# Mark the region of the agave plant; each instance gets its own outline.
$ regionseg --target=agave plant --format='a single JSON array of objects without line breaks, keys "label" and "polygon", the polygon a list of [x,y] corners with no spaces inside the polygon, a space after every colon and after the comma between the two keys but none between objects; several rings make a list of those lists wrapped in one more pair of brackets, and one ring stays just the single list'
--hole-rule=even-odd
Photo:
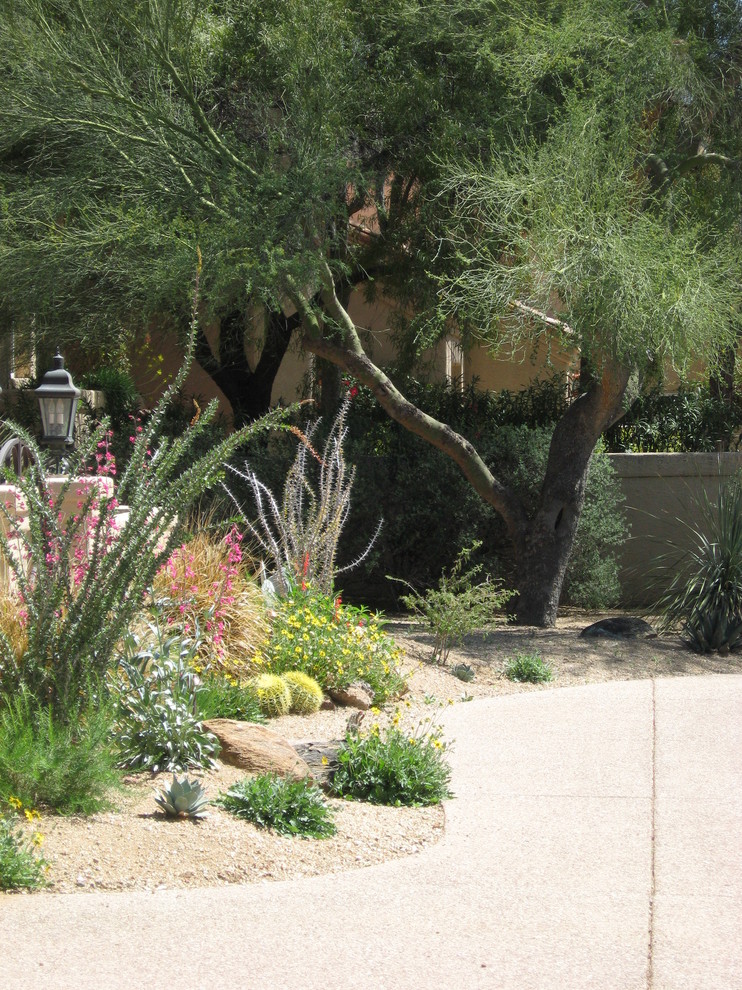
[{"label": "agave plant", "polygon": [[673,566],[675,574],[667,590],[655,605],[664,627],[681,626],[690,646],[699,652],[725,652],[742,646],[742,477],[720,484],[718,500],[713,503],[705,492],[695,505],[697,524],[688,525],[692,546],[678,563],[677,558],[670,564],[671,555],[665,555],[665,567]]},{"label": "agave plant", "polygon": [[200,817],[209,801],[201,784],[196,780],[189,780],[187,776],[179,778],[174,775],[169,787],[155,795],[155,801],[169,817],[189,818]]}]

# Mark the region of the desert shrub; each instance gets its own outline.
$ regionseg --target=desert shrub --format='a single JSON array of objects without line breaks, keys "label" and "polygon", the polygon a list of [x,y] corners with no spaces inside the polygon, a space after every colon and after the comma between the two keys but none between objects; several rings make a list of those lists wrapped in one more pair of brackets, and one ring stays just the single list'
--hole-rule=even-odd
[{"label": "desert shrub", "polygon": [[330,809],[324,800],[321,791],[314,785],[304,780],[294,780],[273,775],[263,775],[253,778],[246,778],[236,784],[217,799],[218,803],[233,814],[263,828],[270,828],[280,834],[316,838],[326,838],[334,835],[336,830]]},{"label": "desert shrub", "polygon": [[402,690],[404,683],[396,667],[401,653],[390,638],[384,634],[382,621],[379,617],[310,589],[306,592],[296,591],[277,603],[271,638],[265,652],[264,667],[275,674],[298,670],[311,676],[325,689],[344,687],[356,680],[365,680],[372,688],[377,702],[381,702]]},{"label": "desert shrub", "polygon": [[742,477],[720,483],[718,499],[713,502],[705,492],[695,503],[694,522],[685,523],[691,542],[690,549],[684,552],[672,547],[659,561],[658,572],[673,575],[668,588],[651,610],[661,616],[661,626],[666,629],[679,626],[691,647],[700,652],[725,652],[742,647]]},{"label": "desert shrub", "polygon": [[141,643],[131,634],[126,640],[127,652],[119,661],[119,693],[116,739],[120,766],[128,769],[160,771],[181,771],[194,767],[212,767],[219,750],[218,740],[204,729],[197,714],[198,676],[193,668],[195,645],[193,640],[183,640],[179,632],[165,638],[160,626],[154,625],[148,642]]},{"label": "desert shrub", "polygon": [[[117,644],[139,611],[146,592],[158,571],[181,541],[178,527],[187,509],[221,477],[224,462],[254,430],[276,423],[283,414],[275,413],[257,424],[236,432],[200,456],[194,456],[197,444],[216,415],[217,403],[212,403],[175,441],[162,437],[160,429],[169,405],[183,384],[192,361],[195,332],[195,316],[186,362],[144,426],[134,436],[131,457],[113,498],[91,486],[90,496],[81,499],[76,516],[64,517],[61,508],[73,480],[106,442],[106,424],[75,448],[68,466],[70,481],[52,498],[44,456],[28,433],[10,422],[6,428],[34,449],[38,463],[17,481],[26,505],[26,519],[15,518],[0,504],[9,531],[0,532],[0,548],[13,572],[27,618],[28,647],[20,661],[0,629],[0,682],[7,693],[24,686],[42,704],[51,704],[61,716],[76,709],[88,683],[102,684],[113,660]],[[129,524],[117,531],[115,510],[119,500],[129,506]],[[75,556],[81,546],[86,548],[82,560]]]},{"label": "desert shrub", "polygon": [[464,636],[477,630],[485,630],[498,622],[498,615],[513,593],[503,588],[501,584],[487,579],[474,583],[482,570],[482,564],[464,569],[472,553],[480,545],[478,540],[472,547],[462,549],[449,572],[443,573],[436,588],[421,594],[414,591],[402,596],[401,600],[405,607],[415,614],[435,634],[431,661],[446,664],[452,645],[461,643]]},{"label": "desert shrub", "polygon": [[375,526],[375,535],[351,563],[339,568],[337,561],[338,544],[350,510],[355,468],[348,470],[342,447],[347,433],[346,421],[350,405],[347,398],[331,425],[320,456],[312,444],[320,422],[316,420],[307,424],[304,432],[294,429],[300,441],[293,461],[286,474],[280,506],[271,490],[245,462],[243,471],[231,466],[232,474],[250,488],[256,519],[254,523],[239,499],[230,492],[243,522],[259,545],[272,568],[271,585],[280,596],[286,596],[293,589],[311,587],[326,595],[332,594],[336,576],[359,565],[368,554],[379,530],[378,519]]},{"label": "desert shrub", "polygon": [[546,664],[538,653],[519,652],[507,661],[504,667],[505,676],[510,680],[515,682],[542,683],[552,680],[552,669]]},{"label": "desert shrub", "polygon": [[38,852],[43,839],[41,832],[35,831],[29,840],[15,818],[15,812],[24,813],[28,821],[33,821],[38,817],[38,813],[27,807],[15,796],[10,796],[7,801],[9,811],[3,811],[0,807],[0,890],[38,889],[46,884],[45,873],[48,865]]},{"label": "desert shrub", "polygon": [[227,676],[207,674],[195,695],[196,715],[202,721],[214,718],[227,718],[241,721],[262,722],[266,719],[261,710],[254,688],[249,684]]},{"label": "desert shrub", "polygon": [[394,725],[381,732],[376,725],[368,734],[348,734],[338,753],[338,767],[332,779],[332,790],[340,796],[388,805],[431,805],[451,797],[449,786],[451,772],[445,757],[446,746],[435,731],[419,731],[410,736]]},{"label": "desert shrub", "polygon": [[185,624],[188,630],[200,629],[202,633],[196,650],[197,666],[211,672],[244,679],[250,674],[253,656],[261,648],[269,633],[269,624],[265,597],[243,564],[242,535],[232,526],[222,535],[208,527],[208,521],[201,521],[200,528],[175,550],[155,579],[154,590],[160,615],[167,621]]},{"label": "desert shrub", "polygon": [[51,707],[38,707],[35,699],[26,692],[20,691],[0,707],[0,798],[8,799],[13,794],[29,807],[41,806],[63,814],[92,813],[108,806],[110,790],[120,785],[120,776],[115,768],[115,758],[111,745],[113,717],[111,709],[91,696],[84,707],[69,713],[64,721],[59,719]]}]

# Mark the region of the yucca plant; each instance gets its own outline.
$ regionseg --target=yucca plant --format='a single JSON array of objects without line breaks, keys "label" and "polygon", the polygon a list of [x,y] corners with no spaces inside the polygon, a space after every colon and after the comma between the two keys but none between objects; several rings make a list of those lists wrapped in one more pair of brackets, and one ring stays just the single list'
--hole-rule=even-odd
[{"label": "yucca plant", "polygon": [[660,569],[666,571],[672,569],[674,575],[667,590],[656,603],[653,609],[661,618],[661,628],[681,628],[689,645],[699,652],[727,652],[742,646],[742,479],[738,477],[720,484],[718,498],[714,503],[705,491],[693,504],[696,524],[685,523],[691,539],[691,548],[682,554],[676,549],[661,558]]},{"label": "yucca plant", "polygon": [[163,790],[155,794],[154,800],[158,805],[169,817],[187,818],[196,818],[203,815],[205,806],[210,802],[199,780],[189,780],[187,776],[180,778],[173,775],[171,784]]},{"label": "yucca plant", "polygon": [[[348,469],[343,451],[350,400],[345,399],[331,427],[321,457],[311,444],[321,420],[316,420],[308,426],[305,433],[296,432],[301,440],[293,463],[287,474],[281,506],[271,491],[257,476],[246,462],[243,472],[229,465],[232,472],[252,489],[258,519],[253,523],[233,494],[227,489],[245,526],[255,538],[272,566],[271,583],[276,593],[283,598],[296,588],[308,587],[325,594],[332,594],[336,575],[358,566],[371,551],[381,527],[381,521],[363,553],[350,563],[338,568],[336,559],[339,539],[349,513],[355,468]],[[310,478],[310,463],[318,463],[318,479],[315,487]]]}]

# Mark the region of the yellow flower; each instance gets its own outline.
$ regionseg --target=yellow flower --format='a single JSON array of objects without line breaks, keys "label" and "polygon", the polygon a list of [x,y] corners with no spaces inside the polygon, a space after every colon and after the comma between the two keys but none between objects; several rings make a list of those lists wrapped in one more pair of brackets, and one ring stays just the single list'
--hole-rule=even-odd
[{"label": "yellow flower", "polygon": [[26,808],[24,811],[24,815],[29,822],[32,822],[41,818],[40,812]]},{"label": "yellow flower", "polygon": [[21,810],[23,806],[21,800],[16,797],[11,795],[8,799],[8,803],[16,810]]},{"label": "yellow flower", "polygon": [[34,846],[38,848],[42,845],[43,841],[43,835],[38,832],[34,832],[32,838],[32,842]]}]

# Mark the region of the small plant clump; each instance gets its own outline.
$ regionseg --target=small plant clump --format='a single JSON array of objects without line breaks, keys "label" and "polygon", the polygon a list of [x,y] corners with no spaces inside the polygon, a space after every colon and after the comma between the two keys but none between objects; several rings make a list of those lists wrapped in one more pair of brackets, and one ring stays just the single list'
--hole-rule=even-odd
[{"label": "small plant clump", "polygon": [[552,681],[552,670],[537,653],[527,653],[519,652],[505,664],[504,671],[506,677],[510,680],[515,682],[542,683]]},{"label": "small plant clump", "polygon": [[131,634],[127,641],[129,655],[120,659],[121,674],[117,724],[117,742],[120,752],[119,765],[127,769],[177,772],[196,767],[212,767],[219,750],[218,740],[205,730],[196,713],[197,675],[192,667],[194,646],[193,641],[183,640],[177,633],[166,639],[159,624],[150,628],[155,639],[135,652],[138,643]]},{"label": "small plant clump", "polygon": [[305,780],[294,780],[280,777],[274,774],[267,774],[251,778],[245,778],[216,800],[220,805],[238,817],[245,819],[262,828],[269,828],[280,834],[316,838],[327,838],[335,834],[336,830],[331,811],[318,788]]},{"label": "small plant clump", "polygon": [[203,815],[203,810],[209,801],[201,784],[198,780],[190,780],[186,775],[179,779],[174,773],[172,781],[168,787],[155,795],[155,801],[167,816],[181,818],[196,818]]},{"label": "small plant clump", "polygon": [[339,765],[332,779],[332,790],[339,796],[367,801],[371,803],[396,806],[434,805],[452,796],[449,787],[451,771],[445,757],[446,746],[436,731],[419,731],[409,736],[394,724],[382,733],[376,725],[366,734],[349,733],[340,748],[337,757]]},{"label": "small plant clump", "polygon": [[20,799],[12,795],[7,798],[9,812],[0,812],[0,890],[36,889],[46,885],[45,874],[49,864],[38,853],[43,840],[41,832],[35,831],[29,840],[25,835],[22,828],[14,819],[15,813],[22,813],[29,822],[36,822],[40,816],[38,812],[24,806]]},{"label": "small plant clump", "polygon": [[223,718],[254,722],[265,722],[265,717],[260,707],[255,689],[249,683],[243,682],[231,675],[207,674],[196,692],[195,699],[197,717],[202,721],[217,718]]},{"label": "small plant clump", "polygon": [[482,570],[481,564],[464,569],[467,562],[480,545],[482,541],[475,541],[472,546],[463,548],[459,553],[451,570],[441,576],[438,587],[429,589],[423,595],[415,591],[401,597],[402,603],[434,633],[432,661],[441,664],[446,664],[452,645],[461,643],[464,636],[476,631],[483,631],[497,622],[502,609],[514,593],[488,578],[475,583]]},{"label": "small plant clump", "polygon": [[316,680],[323,689],[342,688],[357,680],[366,681],[373,689],[376,704],[396,695],[404,688],[404,681],[396,667],[401,654],[391,639],[384,634],[381,620],[363,610],[342,604],[340,597],[334,598],[309,589],[305,592],[297,591],[278,601],[272,634],[265,656],[256,657],[256,662],[262,661],[267,669],[276,674],[299,670]]}]

